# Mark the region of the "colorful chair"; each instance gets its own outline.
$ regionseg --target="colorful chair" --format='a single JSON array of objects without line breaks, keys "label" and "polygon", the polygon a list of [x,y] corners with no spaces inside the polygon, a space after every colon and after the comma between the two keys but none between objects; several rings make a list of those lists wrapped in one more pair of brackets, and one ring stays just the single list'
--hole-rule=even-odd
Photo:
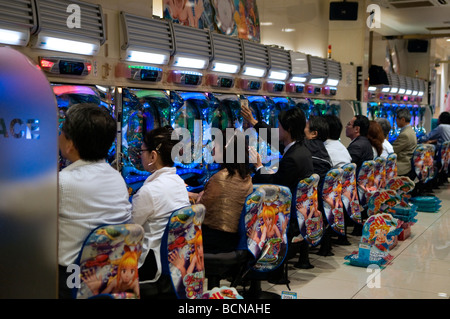
[{"label": "colorful chair", "polygon": [[362,224],[362,218],[361,214],[364,208],[360,205],[357,186],[356,169],[356,164],[350,163],[342,166],[343,173],[342,178],[342,200],[344,209],[348,215],[352,220],[358,224]]},{"label": "colorful chair", "polygon": [[86,239],[78,257],[76,263],[80,268],[80,283],[79,288],[74,288],[73,292],[76,299],[100,298],[123,299],[136,299],[140,298],[139,280],[138,273],[138,261],[142,251],[142,246],[144,235],[144,230],[141,225],[133,224],[120,224],[118,225],[103,225],[93,230]]},{"label": "colorful chair", "polygon": [[324,212],[327,219],[328,223],[333,231],[340,235],[345,235],[344,213],[344,209],[342,199],[342,182],[343,170],[340,168],[336,168],[328,171],[325,177],[324,182],[322,185],[322,197]]},{"label": "colorful chair", "polygon": [[178,299],[201,299],[203,295],[204,289],[205,274],[202,232],[201,228],[205,213],[205,207],[201,203],[196,205],[188,206],[175,211],[171,215],[163,236],[161,244],[161,260],[162,272],[161,277],[169,278],[174,292]]},{"label": "colorful chair", "polygon": [[358,173],[357,180],[358,191],[359,201],[362,206],[366,209],[367,208],[369,197],[370,199],[371,192],[375,190],[374,185],[374,176],[375,160],[370,160],[368,161],[364,161]]},{"label": "colorful chair", "polygon": [[374,160],[375,164],[374,169],[374,187],[377,189],[381,189],[386,187],[386,167],[387,159],[383,157],[376,157]]},{"label": "colorful chair", "polygon": [[298,222],[300,233],[299,238],[294,238],[292,242],[297,242],[305,239],[311,246],[315,246],[319,244],[323,236],[323,218],[321,213],[318,208],[318,185],[320,178],[318,174],[312,174],[311,176],[300,181],[297,187],[296,193],[295,204],[296,212],[295,216]]},{"label": "colorful chair", "polygon": [[277,294],[261,291],[261,280],[268,280],[269,276],[280,267],[284,267],[283,274],[287,285],[287,263],[283,263],[287,254],[288,248],[287,230],[289,225],[292,201],[292,195],[290,189],[284,186],[268,184],[259,184],[256,189],[264,195],[262,202],[257,203],[251,214],[246,214],[245,223],[246,229],[251,230],[247,233],[246,244],[247,249],[252,255],[254,260],[244,276],[244,281],[250,280],[250,290],[244,295],[251,299],[275,299],[282,298]]},{"label": "colorful chair", "polygon": [[386,171],[386,184],[389,183],[390,180],[396,177],[397,177],[397,154],[393,153],[391,153],[387,156],[386,161],[386,166],[385,164]]}]

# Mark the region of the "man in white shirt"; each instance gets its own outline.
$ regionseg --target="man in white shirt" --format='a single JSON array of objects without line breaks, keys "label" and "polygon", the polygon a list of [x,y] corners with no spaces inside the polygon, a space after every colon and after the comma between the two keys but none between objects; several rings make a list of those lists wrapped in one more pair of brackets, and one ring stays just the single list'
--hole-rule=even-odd
[{"label": "man in white shirt", "polygon": [[58,252],[60,282],[59,283],[60,298],[71,298],[71,292],[67,285],[67,277],[72,274],[66,272],[66,267],[75,262],[84,241],[92,230],[103,224],[119,224],[129,222],[131,218],[131,205],[126,185],[120,173],[109,165],[105,159],[111,146],[115,139],[117,127],[116,122],[106,109],[95,104],[78,104],[70,107],[66,114],[59,138],[59,146],[62,156],[72,163],[59,172],[59,229]]},{"label": "man in white shirt", "polygon": [[343,127],[343,126],[339,118],[335,115],[325,115],[325,119],[326,119],[329,127],[329,131],[328,138],[324,143],[332,162],[334,168],[339,168],[346,164],[351,163],[351,157],[347,149],[340,141],[340,137]]}]

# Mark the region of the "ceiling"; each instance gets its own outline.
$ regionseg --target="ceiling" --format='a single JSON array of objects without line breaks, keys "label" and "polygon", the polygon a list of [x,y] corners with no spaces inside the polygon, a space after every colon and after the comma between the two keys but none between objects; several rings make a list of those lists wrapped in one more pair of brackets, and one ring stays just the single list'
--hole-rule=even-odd
[{"label": "ceiling", "polygon": [[407,37],[417,36],[415,38],[429,38],[442,37],[450,39],[450,0],[373,0],[368,2],[379,5],[381,10],[381,29],[376,31],[384,36],[395,35],[403,35]]},{"label": "ceiling", "polygon": [[[379,6],[381,13],[380,17],[381,23],[381,28],[374,29],[374,31],[384,36],[393,36],[399,38],[421,38],[425,39],[436,38],[439,45],[447,49],[450,55],[450,41],[446,41],[450,36],[450,0],[348,0],[348,2],[359,2],[359,14],[367,10],[360,7],[375,4]],[[313,5],[310,0],[258,0],[259,12],[267,19],[275,15],[280,17],[284,17],[285,22],[292,23],[300,21],[308,21],[311,17],[311,11],[307,9],[318,4]],[[345,0],[319,0],[319,10],[329,10],[329,2],[340,2]]]}]

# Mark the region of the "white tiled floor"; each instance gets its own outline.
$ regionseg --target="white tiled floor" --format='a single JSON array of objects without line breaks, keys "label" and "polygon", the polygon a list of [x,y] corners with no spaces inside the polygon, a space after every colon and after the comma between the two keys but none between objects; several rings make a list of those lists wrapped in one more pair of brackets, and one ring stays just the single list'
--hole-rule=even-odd
[{"label": "white tiled floor", "polygon": [[[412,226],[411,236],[404,241],[400,241],[390,252],[394,257],[392,263],[383,268],[379,274],[379,288],[370,288],[367,282],[371,273],[365,268],[346,265],[344,257],[358,248],[359,237],[348,236],[352,246],[333,246],[334,256],[324,257],[316,255],[313,249],[310,253],[310,259],[315,268],[308,270],[300,270],[293,267],[296,258],[289,261],[289,275],[291,292],[297,292],[297,299],[443,299],[449,299],[450,293],[450,184],[446,183],[433,193],[442,200],[442,208],[437,213],[430,213],[418,212],[417,223]],[[274,285],[264,281],[262,289],[280,294],[284,291],[289,291],[286,285]]]}]

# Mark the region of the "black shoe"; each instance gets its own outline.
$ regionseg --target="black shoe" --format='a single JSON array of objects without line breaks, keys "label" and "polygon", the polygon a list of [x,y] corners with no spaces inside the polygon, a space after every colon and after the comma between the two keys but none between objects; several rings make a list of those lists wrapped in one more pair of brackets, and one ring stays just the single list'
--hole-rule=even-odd
[{"label": "black shoe", "polygon": [[331,252],[331,250],[326,250],[328,251],[323,250],[319,250],[316,254],[322,256],[334,256],[334,253]]},{"label": "black shoe", "polygon": [[298,269],[310,269],[314,268],[314,266],[308,262],[306,263],[302,263],[298,262],[293,265],[293,266]]},{"label": "black shoe", "polygon": [[345,238],[339,237],[338,239],[331,241],[334,243],[332,244],[341,245],[348,246],[352,244],[347,240],[349,239]]},{"label": "black shoe", "polygon": [[285,278],[281,278],[283,279],[269,279],[268,282],[272,284],[279,285],[286,285],[290,283],[290,280]]}]

